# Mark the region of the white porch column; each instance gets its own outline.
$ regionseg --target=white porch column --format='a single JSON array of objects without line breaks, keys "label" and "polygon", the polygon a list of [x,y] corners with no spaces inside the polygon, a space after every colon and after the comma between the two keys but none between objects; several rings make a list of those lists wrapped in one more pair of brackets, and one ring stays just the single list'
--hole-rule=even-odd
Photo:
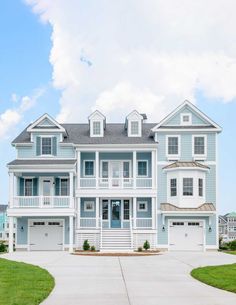
[{"label": "white porch column", "polygon": [[81,211],[81,199],[80,196],[77,200],[77,229],[80,229],[80,225]]},{"label": "white porch column", "polygon": [[77,189],[80,189],[80,185],[81,171],[81,152],[79,151],[77,151]]},{"label": "white porch column", "polygon": [[13,245],[14,241],[13,234],[14,223],[14,219],[11,215],[9,218],[9,241],[8,252],[11,253],[13,252]]},{"label": "white porch column", "polygon": [[74,227],[73,216],[69,216],[69,252],[72,253],[73,253],[73,249],[74,237]]},{"label": "white porch column", "polygon": [[152,157],[152,188],[156,188],[156,175],[157,171],[156,166],[157,166],[156,161],[156,151],[154,150],[152,150],[152,155],[151,153]]},{"label": "white porch column", "polygon": [[155,229],[156,225],[156,198],[154,197],[151,198],[152,202],[152,229]]},{"label": "white porch column", "polygon": [[70,186],[70,208],[74,208],[74,189],[73,184],[74,186],[73,176],[73,172],[70,172],[69,174],[70,180],[69,178]]},{"label": "white porch column", "polygon": [[96,197],[96,229],[100,228],[99,227],[99,197]]},{"label": "white porch column", "polygon": [[96,188],[98,188],[99,184],[99,153],[97,150],[95,153],[95,172],[96,184]]},{"label": "white porch column", "polygon": [[137,198],[135,197],[133,197],[133,220],[134,224],[133,222],[133,228],[136,229],[136,225],[137,213]]},{"label": "white porch column", "polygon": [[136,189],[136,182],[137,166],[137,152],[135,151],[133,151],[133,188]]},{"label": "white porch column", "polygon": [[9,175],[9,207],[12,208],[13,208],[14,202],[14,173],[10,172]]}]

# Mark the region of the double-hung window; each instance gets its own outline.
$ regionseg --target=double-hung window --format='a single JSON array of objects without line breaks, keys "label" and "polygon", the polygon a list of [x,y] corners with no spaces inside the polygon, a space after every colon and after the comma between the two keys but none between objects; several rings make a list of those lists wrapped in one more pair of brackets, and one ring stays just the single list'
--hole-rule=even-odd
[{"label": "double-hung window", "polygon": [[130,162],[126,161],[124,161],[123,164],[123,178],[129,178],[130,176]]},{"label": "double-hung window", "polygon": [[203,197],[203,180],[204,179],[200,178],[198,180],[198,187],[199,197]]},{"label": "double-hung window", "polygon": [[52,155],[52,138],[50,137],[42,137],[41,140],[41,154],[44,155]]},{"label": "double-hung window", "polygon": [[129,220],[130,216],[129,201],[130,200],[124,200],[123,212],[123,216],[124,220]]},{"label": "double-hung window", "polygon": [[61,186],[60,184],[61,188],[61,192],[60,192],[61,194],[59,195],[64,196],[68,196],[68,179],[62,178],[61,181]]},{"label": "double-hung window", "polygon": [[132,121],[130,122],[131,126],[130,124],[131,128],[131,135],[139,135],[139,122],[137,121]]},{"label": "double-hung window", "polygon": [[108,220],[109,218],[109,211],[108,200],[103,200],[102,203],[102,219],[104,220]]},{"label": "double-hung window", "polygon": [[203,136],[194,136],[194,155],[200,156],[204,156],[205,154],[205,149],[206,151],[205,144],[206,144],[205,141],[205,137]]},{"label": "double-hung window", "polygon": [[170,193],[171,197],[177,196],[177,179],[175,178],[171,179],[170,180]]},{"label": "double-hung window", "polygon": [[183,196],[193,196],[193,178],[183,178]]},{"label": "double-hung window", "polygon": [[102,178],[108,178],[109,175],[108,174],[109,168],[108,161],[102,161]]},{"label": "double-hung window", "polygon": [[179,137],[173,136],[169,136],[168,139],[168,155],[171,156],[178,156],[179,154]]},{"label": "double-hung window", "polygon": [[138,161],[138,176],[145,177],[149,176],[148,175],[148,170],[147,161],[143,160],[145,161]]},{"label": "double-hung window", "polygon": [[25,182],[24,185],[24,196],[33,196],[33,180],[31,179],[25,179],[24,182]]},{"label": "double-hung window", "polygon": [[84,176],[94,176],[94,161],[85,161],[84,164]]},{"label": "double-hung window", "polygon": [[93,135],[96,136],[101,135],[101,122],[99,121],[94,121],[93,124]]}]

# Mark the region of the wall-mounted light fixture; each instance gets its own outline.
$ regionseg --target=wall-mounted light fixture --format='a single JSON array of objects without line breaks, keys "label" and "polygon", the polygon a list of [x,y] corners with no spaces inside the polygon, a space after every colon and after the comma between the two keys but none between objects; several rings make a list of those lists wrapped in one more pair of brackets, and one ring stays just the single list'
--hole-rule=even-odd
[{"label": "wall-mounted light fixture", "polygon": [[24,227],[22,226],[21,225],[20,231],[23,232],[24,231]]},{"label": "wall-mounted light fixture", "polygon": [[165,229],[165,226],[163,225],[162,230],[164,233]]},{"label": "wall-mounted light fixture", "polygon": [[212,229],[210,225],[208,230],[210,231],[208,232],[212,232]]}]

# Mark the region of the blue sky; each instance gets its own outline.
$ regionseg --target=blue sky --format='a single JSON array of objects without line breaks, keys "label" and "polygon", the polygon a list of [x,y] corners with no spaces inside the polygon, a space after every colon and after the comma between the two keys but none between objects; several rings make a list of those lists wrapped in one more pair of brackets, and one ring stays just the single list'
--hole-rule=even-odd
[{"label": "blue sky", "polygon": [[[178,21],[187,16],[178,6],[174,7],[170,15],[165,16],[166,11],[170,11],[173,5],[169,0],[160,7],[158,1],[153,2],[153,7],[147,8],[144,1],[128,1],[125,13],[121,3],[112,4],[101,1],[100,8],[95,0],[85,6],[82,1],[72,1],[69,5],[67,1],[56,2],[36,0],[28,0],[28,5],[22,1],[12,0],[1,3],[0,20],[0,119],[8,120],[9,124],[0,135],[0,193],[1,203],[7,203],[8,176],[5,164],[15,158],[15,152],[9,143],[25,126],[45,112],[49,113],[60,121],[69,121],[78,122],[85,121],[90,112],[95,108],[99,108],[113,121],[120,121],[133,108],[147,112],[151,121],[157,121],[178,105],[186,98],[195,103],[204,112],[224,128],[220,138],[219,144],[220,164],[220,193],[221,197],[220,212],[224,213],[236,209],[236,204],[233,194],[235,183],[234,175],[236,170],[234,155],[236,148],[234,138],[236,111],[236,99],[235,85],[236,75],[234,49],[231,44],[234,34],[228,27],[227,22],[233,9],[226,6],[224,12],[216,11],[206,5],[201,20],[195,28],[196,19],[205,1],[199,1],[199,7],[186,7],[191,18],[187,19],[184,25]],[[208,22],[211,14],[217,16],[214,20],[215,24]],[[176,19],[174,23],[168,22],[169,18]],[[217,36],[212,32],[212,28],[216,29]],[[215,2],[215,10],[220,0]]]}]

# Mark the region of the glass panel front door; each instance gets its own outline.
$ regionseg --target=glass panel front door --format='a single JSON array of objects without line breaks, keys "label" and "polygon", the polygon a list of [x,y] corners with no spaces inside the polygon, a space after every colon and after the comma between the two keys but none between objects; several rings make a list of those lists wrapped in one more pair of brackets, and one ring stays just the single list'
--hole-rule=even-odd
[{"label": "glass panel front door", "polygon": [[119,187],[120,185],[121,169],[120,163],[121,164],[119,161],[112,161],[111,164],[111,171],[112,183],[112,187]]},{"label": "glass panel front door", "polygon": [[111,228],[120,228],[121,226],[121,200],[111,200]]},{"label": "glass panel front door", "polygon": [[52,183],[51,179],[43,179],[42,184],[42,189],[43,201],[43,205],[46,205],[47,206],[51,204],[51,197]]}]

